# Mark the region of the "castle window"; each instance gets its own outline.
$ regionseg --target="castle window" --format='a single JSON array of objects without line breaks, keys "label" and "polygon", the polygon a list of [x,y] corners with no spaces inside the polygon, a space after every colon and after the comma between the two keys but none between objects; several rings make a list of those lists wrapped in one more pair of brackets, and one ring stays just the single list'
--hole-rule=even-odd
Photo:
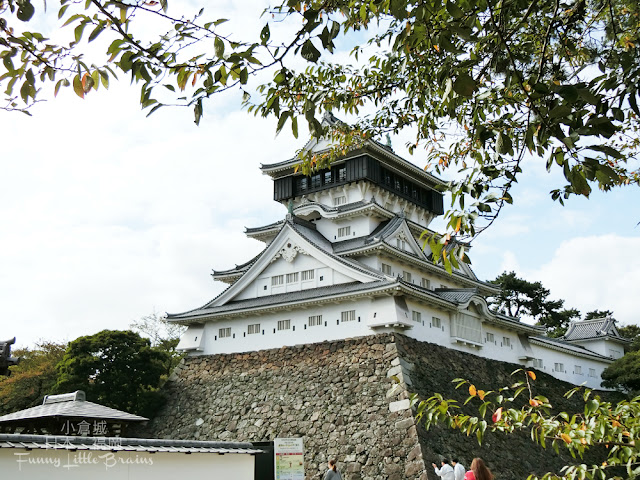
[{"label": "castle window", "polygon": [[455,317],[452,327],[452,337],[477,344],[482,344],[482,334],[481,323],[479,319],[470,315],[462,313],[458,313]]},{"label": "castle window", "polygon": [[543,359],[533,359],[532,363],[532,367],[535,368],[539,369],[543,369]]},{"label": "castle window", "polygon": [[432,324],[431,322],[432,327],[437,328],[441,328],[441,319],[437,317],[432,317]]},{"label": "castle window", "polygon": [[406,250],[406,241],[402,239],[398,238],[396,238],[396,242],[397,248],[402,250]]},{"label": "castle window", "polygon": [[412,311],[412,320],[416,322],[421,322],[421,312],[416,311]]},{"label": "castle window", "polygon": [[289,285],[289,283],[294,283],[298,282],[298,279],[299,275],[296,271],[296,273],[291,273],[286,275],[286,281]]},{"label": "castle window", "polygon": [[403,272],[403,279],[407,282],[411,282],[412,280],[412,276],[410,272],[404,271]]},{"label": "castle window", "polygon": [[489,343],[494,343],[495,340],[494,335],[493,333],[487,332],[486,333],[486,342]]},{"label": "castle window", "polygon": [[306,281],[313,280],[314,278],[314,270],[306,270],[301,272],[302,280],[302,281]]},{"label": "castle window", "polygon": [[277,326],[277,330],[289,330],[291,327],[291,320],[289,319],[287,320],[282,320],[278,321]]},{"label": "castle window", "polygon": [[276,275],[278,276],[273,276],[271,279],[271,284],[272,286],[276,286],[283,285],[284,283],[284,275]]},{"label": "castle window", "polygon": [[332,182],[332,172],[330,171],[328,171],[324,173],[324,184],[331,184]]},{"label": "castle window", "polygon": [[392,274],[391,270],[391,266],[387,264],[382,263],[382,265],[381,269],[384,274],[390,275]]},{"label": "castle window", "polygon": [[554,363],[554,371],[559,372],[564,372],[564,367],[563,363]]},{"label": "castle window", "polygon": [[589,377],[594,378],[596,377],[596,370],[593,368],[589,368]]},{"label": "castle window", "polygon": [[430,284],[430,280],[426,278],[422,278],[421,281],[421,286],[424,288],[429,289],[431,285]]},{"label": "castle window", "polygon": [[307,190],[308,186],[308,181],[307,177],[301,177],[299,180],[299,189],[302,191]]},{"label": "castle window", "polygon": [[338,169],[338,180],[339,182],[343,182],[346,181],[347,178],[346,173],[346,167],[342,167]]},{"label": "castle window", "polygon": [[582,370],[581,366],[577,365],[574,365],[574,374],[581,375],[582,375]]},{"label": "castle window", "polygon": [[351,227],[349,226],[344,227],[338,228],[338,237],[342,237],[349,236],[351,233]]},{"label": "castle window", "polygon": [[321,175],[319,174],[315,175],[314,174],[311,178],[311,188],[318,188],[322,186],[321,179]]},{"label": "castle window", "polygon": [[346,204],[346,196],[338,196],[334,198],[333,202],[334,206],[338,206],[341,205]]},{"label": "castle window", "polygon": [[225,328],[220,328],[219,331],[219,338],[222,338],[231,337],[231,328],[229,327]]},{"label": "castle window", "polygon": [[349,311],[345,311],[341,312],[341,321],[343,322],[354,321],[355,319],[355,310],[351,310]]},{"label": "castle window", "polygon": [[503,346],[508,347],[510,347],[511,346],[510,339],[509,337],[503,337]]},{"label": "castle window", "polygon": [[248,334],[256,334],[260,333],[260,324],[250,324],[252,325],[248,325],[247,335]]},{"label": "castle window", "polygon": [[322,322],[322,315],[316,315],[314,316],[309,316],[308,321],[308,323],[309,327],[314,326],[321,326]]}]

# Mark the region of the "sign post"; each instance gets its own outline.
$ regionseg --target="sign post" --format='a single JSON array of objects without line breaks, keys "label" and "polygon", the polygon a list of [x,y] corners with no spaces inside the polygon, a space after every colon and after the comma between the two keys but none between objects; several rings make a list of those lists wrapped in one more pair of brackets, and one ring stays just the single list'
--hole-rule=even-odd
[{"label": "sign post", "polygon": [[302,438],[275,438],[274,443],[275,475],[275,480],[304,480],[305,476],[304,471],[304,451]]}]

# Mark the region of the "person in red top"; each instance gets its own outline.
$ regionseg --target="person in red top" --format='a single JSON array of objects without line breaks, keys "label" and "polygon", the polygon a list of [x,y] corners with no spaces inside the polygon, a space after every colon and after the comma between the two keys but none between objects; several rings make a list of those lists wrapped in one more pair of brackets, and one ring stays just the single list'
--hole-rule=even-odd
[{"label": "person in red top", "polygon": [[488,469],[482,459],[478,458],[474,458],[470,466],[470,470],[466,472],[465,476],[465,480],[493,480],[494,477],[490,470]]}]

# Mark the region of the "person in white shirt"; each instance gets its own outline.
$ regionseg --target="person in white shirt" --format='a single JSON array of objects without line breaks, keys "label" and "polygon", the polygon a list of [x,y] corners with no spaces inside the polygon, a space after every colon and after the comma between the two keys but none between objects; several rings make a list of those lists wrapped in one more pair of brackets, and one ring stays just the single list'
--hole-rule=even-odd
[{"label": "person in white shirt", "polygon": [[460,463],[459,462],[457,458],[453,458],[451,463],[453,464],[454,478],[456,480],[464,480],[465,474],[466,472],[464,466]]},{"label": "person in white shirt", "polygon": [[438,468],[436,464],[432,463],[436,474],[443,480],[455,480],[454,471],[447,461],[442,460],[441,464],[441,468]]}]

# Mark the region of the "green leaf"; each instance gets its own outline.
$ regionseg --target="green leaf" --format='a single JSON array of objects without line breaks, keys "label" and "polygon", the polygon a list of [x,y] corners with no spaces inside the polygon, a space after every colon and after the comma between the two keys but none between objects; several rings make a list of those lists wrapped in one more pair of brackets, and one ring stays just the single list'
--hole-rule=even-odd
[{"label": "green leaf", "polygon": [[456,3],[451,2],[447,2],[446,5],[446,9],[452,17],[456,19],[460,19],[464,14],[464,13],[461,8],[456,5]]},{"label": "green leaf", "polygon": [[96,39],[105,28],[105,26],[104,25],[100,25],[94,29],[91,33],[88,39],[88,42],[91,42]]},{"label": "green leaf", "polygon": [[465,73],[459,75],[456,79],[453,84],[453,89],[458,95],[465,96],[472,96],[476,88],[477,83],[472,77]]},{"label": "green leaf", "polygon": [[75,43],[79,43],[82,37],[84,29],[87,24],[87,23],[82,22],[74,29]]},{"label": "green leaf", "polygon": [[276,130],[276,134],[277,134],[281,131],[285,124],[287,119],[291,116],[291,112],[289,111],[284,111],[281,115],[278,121],[278,125]]},{"label": "green leaf", "polygon": [[35,12],[35,9],[29,0],[24,0],[18,4],[18,9],[16,15],[18,19],[24,22],[28,22],[33,16]]},{"label": "green leaf", "polygon": [[510,136],[501,132],[498,135],[496,142],[496,151],[500,154],[512,154],[512,142]]},{"label": "green leaf", "polygon": [[270,38],[270,29],[268,23],[263,27],[263,28],[260,34],[261,43],[265,46]]},{"label": "green leaf", "polygon": [[80,98],[84,98],[84,93],[85,93],[83,88],[81,78],[79,74],[75,76],[74,75],[73,83],[73,87],[74,91]]},{"label": "green leaf", "polygon": [[306,60],[315,63],[317,62],[321,55],[320,51],[315,47],[310,39],[306,40],[301,49],[301,56]]},{"label": "green leaf", "polygon": [[198,126],[203,113],[202,106],[202,101],[200,98],[194,107],[194,114],[195,118],[194,123]]},{"label": "green leaf", "polygon": [[551,110],[549,114],[549,118],[565,117],[570,114],[571,114],[572,110],[569,106],[563,104],[556,107]]},{"label": "green leaf", "polygon": [[220,37],[216,37],[214,41],[214,49],[215,53],[218,58],[222,58],[224,54],[225,48],[224,42],[223,41]]},{"label": "green leaf", "polygon": [[241,84],[246,84],[248,80],[248,72],[247,68],[243,68],[240,72],[239,75],[239,79]]}]

